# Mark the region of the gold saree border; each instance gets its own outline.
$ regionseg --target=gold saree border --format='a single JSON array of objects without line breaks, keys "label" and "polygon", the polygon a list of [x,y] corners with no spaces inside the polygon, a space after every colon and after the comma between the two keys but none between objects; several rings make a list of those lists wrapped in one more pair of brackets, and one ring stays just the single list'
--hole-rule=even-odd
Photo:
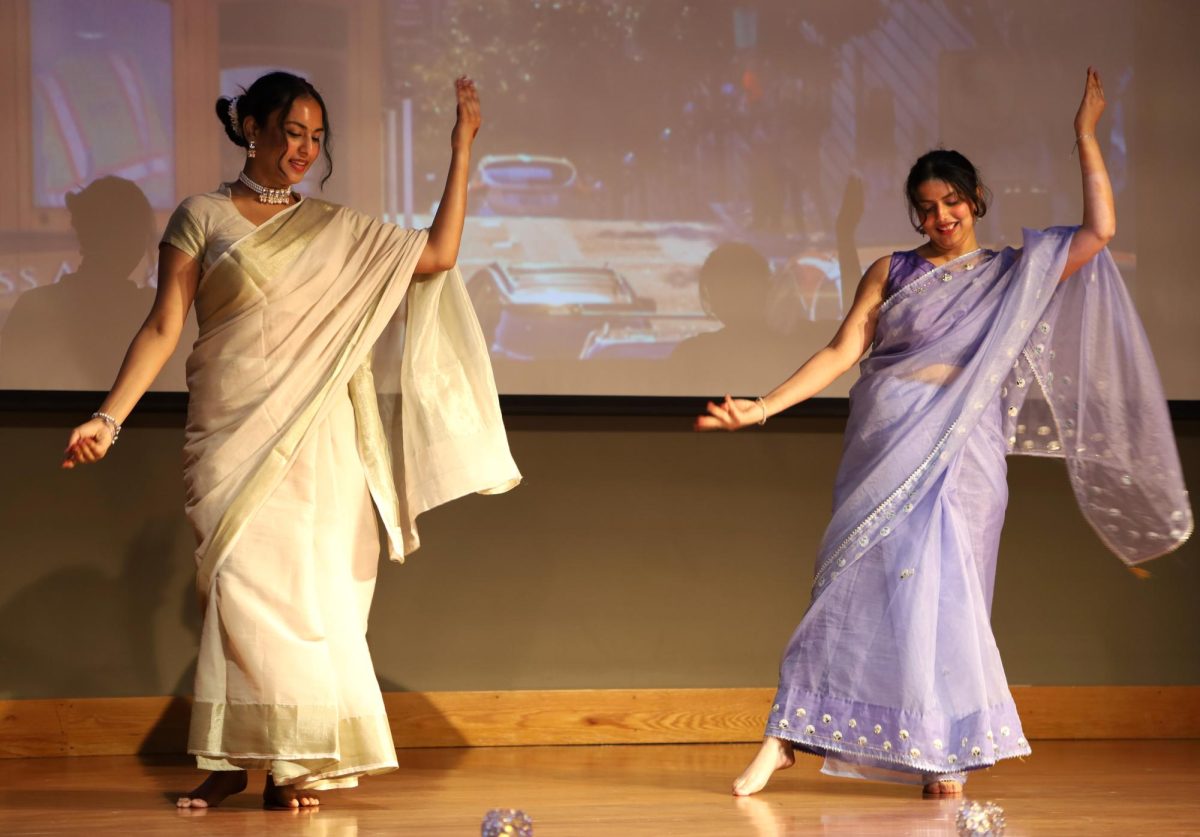
[{"label": "gold saree border", "polygon": [[[325,380],[321,382],[288,426],[279,436],[221,516],[202,555],[198,555],[197,586],[203,597],[207,595],[221,565],[244,528],[284,476],[301,444],[315,425],[317,417],[340,381],[346,382],[345,370],[389,289],[390,282],[382,282],[342,349]],[[297,210],[292,217],[314,222],[301,224],[304,236],[314,234],[315,219],[302,218]],[[298,235],[278,237],[277,246],[288,247],[296,245]],[[322,217],[328,220],[333,216],[323,210],[328,204],[319,204]],[[425,238],[418,236],[418,244],[422,246]],[[293,251],[293,257],[300,255]]]},{"label": "gold saree border", "polygon": [[334,218],[331,204],[307,198],[289,212],[274,217],[241,238],[225,252],[201,279],[205,291],[196,295],[197,321],[206,324],[198,339],[203,340],[205,334],[222,325],[220,310],[236,306],[249,293],[263,294],[272,277],[295,261],[309,245],[309,240]]},{"label": "gold saree border", "polygon": [[384,430],[372,368],[372,360],[369,356],[352,376],[349,385],[349,394],[356,420],[356,442],[368,486],[388,537],[388,555],[403,564],[404,552],[396,550],[394,532],[400,531],[401,503],[392,469],[393,455],[391,444]]},{"label": "gold saree border", "polygon": [[194,702],[190,724],[188,752],[196,757],[199,768],[210,770],[269,769],[277,784],[292,784],[315,790],[352,786],[354,778],[394,770],[398,762],[386,714],[339,718],[337,706],[311,706]]},{"label": "gold saree border", "polygon": [[[316,415],[327,402],[356,344],[366,329],[368,317],[360,322],[326,379],[295,417],[295,419],[278,438],[263,460],[222,515],[198,564],[197,579],[198,588],[204,595],[208,593],[221,565],[243,529],[279,483],[290,466],[296,452],[315,424]],[[378,304],[378,297],[369,308],[372,315]]]}]

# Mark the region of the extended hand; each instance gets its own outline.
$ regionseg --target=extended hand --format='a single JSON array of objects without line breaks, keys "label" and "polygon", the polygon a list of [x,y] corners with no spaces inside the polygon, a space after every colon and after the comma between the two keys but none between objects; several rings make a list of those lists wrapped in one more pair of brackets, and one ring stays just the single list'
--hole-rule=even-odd
[{"label": "extended hand", "polygon": [[1096,126],[1106,104],[1103,87],[1097,70],[1089,66],[1083,97],[1074,121],[1076,137],[1086,134],[1094,134]]},{"label": "extended hand", "polygon": [[65,469],[74,468],[76,464],[87,464],[96,462],[104,457],[112,445],[112,436],[106,423],[100,419],[92,419],[77,427],[72,432],[60,466]]},{"label": "extended hand", "polygon": [[472,144],[481,124],[481,113],[478,95],[473,80],[465,76],[461,76],[455,82],[457,101],[457,116],[455,125],[452,132],[452,148],[467,148]]},{"label": "extended hand", "polygon": [[720,405],[710,401],[707,405],[707,415],[698,416],[694,424],[694,429],[698,431],[722,430],[733,431],[752,424],[757,424],[762,417],[762,408],[756,401],[745,399],[732,399],[728,394]]}]

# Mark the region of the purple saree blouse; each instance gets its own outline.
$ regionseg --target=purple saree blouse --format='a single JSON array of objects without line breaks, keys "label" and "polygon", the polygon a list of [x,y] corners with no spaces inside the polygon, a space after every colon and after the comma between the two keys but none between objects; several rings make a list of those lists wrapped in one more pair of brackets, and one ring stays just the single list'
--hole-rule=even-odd
[{"label": "purple saree blouse", "polygon": [[826,758],[826,773],[919,782],[989,766],[999,759],[1029,753],[990,627],[992,584],[1007,494],[1005,457],[1011,453],[1063,458],[1083,514],[1107,546],[1128,565],[1144,561],[1178,547],[1191,533],[1192,519],[1163,391],[1143,331],[1111,255],[1105,250],[1065,282],[1059,282],[1074,228],[1056,228],[1027,232],[1021,250],[977,251],[936,267],[908,252],[894,256],[870,354],[854,387],[830,522],[818,556],[811,605],[788,645],[766,732]]}]

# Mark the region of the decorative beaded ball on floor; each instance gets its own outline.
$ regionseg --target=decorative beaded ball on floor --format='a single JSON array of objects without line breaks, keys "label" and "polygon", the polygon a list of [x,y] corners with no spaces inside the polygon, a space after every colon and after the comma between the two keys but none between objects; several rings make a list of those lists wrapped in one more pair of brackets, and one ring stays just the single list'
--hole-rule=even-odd
[{"label": "decorative beaded ball on floor", "polygon": [[531,818],[522,811],[514,809],[492,809],[487,812],[481,826],[481,837],[533,837],[533,823]]},{"label": "decorative beaded ball on floor", "polygon": [[964,801],[956,816],[956,825],[958,834],[962,837],[998,837],[1004,833],[1006,824],[1003,809],[991,801],[980,803],[976,801]]}]

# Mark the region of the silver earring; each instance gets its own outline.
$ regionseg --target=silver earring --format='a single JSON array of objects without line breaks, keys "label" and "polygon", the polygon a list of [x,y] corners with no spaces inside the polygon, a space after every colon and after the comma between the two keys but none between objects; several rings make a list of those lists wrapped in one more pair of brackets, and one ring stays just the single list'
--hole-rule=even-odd
[{"label": "silver earring", "polygon": [[250,158],[255,158],[256,154],[255,143],[252,139],[248,144],[247,157]]}]

